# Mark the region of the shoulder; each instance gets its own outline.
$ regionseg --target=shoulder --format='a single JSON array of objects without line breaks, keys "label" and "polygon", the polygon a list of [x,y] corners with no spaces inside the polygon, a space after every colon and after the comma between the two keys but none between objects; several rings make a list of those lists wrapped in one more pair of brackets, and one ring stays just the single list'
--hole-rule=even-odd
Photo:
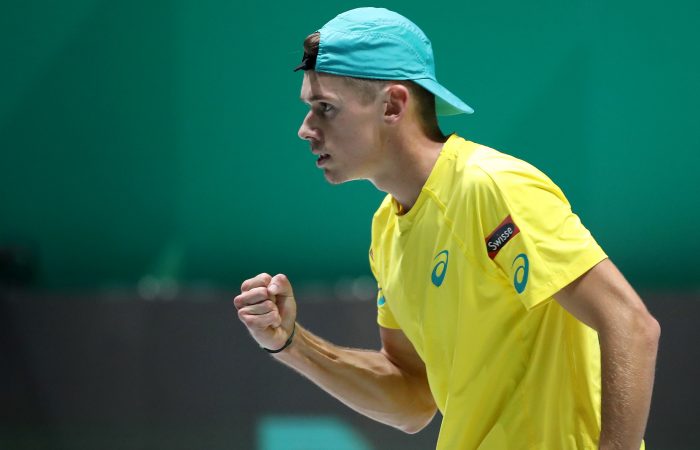
[{"label": "shoulder", "polygon": [[508,154],[480,144],[472,143],[469,150],[457,151],[450,168],[446,173],[439,192],[447,216],[459,227],[468,227],[480,222],[485,232],[496,226],[507,216],[523,209],[541,211],[550,205],[569,206],[563,192],[544,173],[528,162]]},{"label": "shoulder", "polygon": [[468,176],[463,178],[464,182],[472,192],[488,192],[502,194],[511,194],[515,195],[534,188],[553,192],[563,197],[560,189],[546,174],[530,163],[516,157],[479,144],[469,159],[465,163],[469,171]]},{"label": "shoulder", "polygon": [[445,199],[456,196],[463,198],[477,195],[481,192],[495,190],[499,184],[508,184],[511,180],[526,176],[540,176],[541,172],[528,163],[510,155],[481,144],[466,140],[460,137],[452,136],[444,148],[439,169],[439,176],[433,178],[432,190],[440,192]]},{"label": "shoulder", "polygon": [[481,145],[480,145],[474,155],[470,162],[473,166],[495,181],[506,181],[511,178],[542,178],[551,181],[545,174],[536,167],[528,162],[506,153]]}]

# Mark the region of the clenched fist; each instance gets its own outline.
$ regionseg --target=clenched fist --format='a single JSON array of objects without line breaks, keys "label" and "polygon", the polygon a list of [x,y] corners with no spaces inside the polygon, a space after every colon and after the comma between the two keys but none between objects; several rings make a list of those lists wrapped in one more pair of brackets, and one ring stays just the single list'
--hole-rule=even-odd
[{"label": "clenched fist", "polygon": [[279,274],[272,277],[265,272],[243,282],[241,288],[241,294],[234,298],[234,304],[238,312],[238,317],[246,326],[252,336],[260,346],[270,350],[275,350],[283,347],[293,331],[296,318],[296,304],[290,282],[285,275]]}]

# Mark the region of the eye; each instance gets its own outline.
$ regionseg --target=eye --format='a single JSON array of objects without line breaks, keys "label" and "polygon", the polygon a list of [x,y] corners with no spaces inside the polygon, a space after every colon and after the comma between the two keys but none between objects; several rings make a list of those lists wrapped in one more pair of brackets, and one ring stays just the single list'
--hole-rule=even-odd
[{"label": "eye", "polygon": [[327,113],[331,112],[334,108],[334,106],[328,103],[324,102],[320,102],[319,105],[320,108],[319,108],[322,113]]}]

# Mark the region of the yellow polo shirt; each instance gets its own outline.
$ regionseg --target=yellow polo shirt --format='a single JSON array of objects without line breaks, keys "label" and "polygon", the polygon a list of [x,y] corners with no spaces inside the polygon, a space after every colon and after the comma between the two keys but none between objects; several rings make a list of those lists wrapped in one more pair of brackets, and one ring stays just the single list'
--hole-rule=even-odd
[{"label": "yellow polo shirt", "polygon": [[416,202],[408,213],[401,215],[394,198],[387,196],[373,217],[370,263],[379,286],[378,324],[386,328],[401,328],[425,363],[432,393],[443,417],[437,448],[441,450],[499,450],[522,449],[543,450],[596,449],[600,432],[600,351],[596,332],[572,317],[551,296],[607,257],[574,212],[561,190],[544,174],[524,161],[452,135],[445,145]]}]

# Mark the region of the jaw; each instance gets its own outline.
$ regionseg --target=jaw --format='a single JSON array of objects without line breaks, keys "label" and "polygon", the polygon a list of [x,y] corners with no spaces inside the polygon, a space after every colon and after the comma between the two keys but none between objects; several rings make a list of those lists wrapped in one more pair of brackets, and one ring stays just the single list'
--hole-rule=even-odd
[{"label": "jaw", "polygon": [[324,177],[328,183],[334,185],[338,185],[346,182],[351,180],[344,178],[340,174],[333,170],[325,168],[324,171]]}]

